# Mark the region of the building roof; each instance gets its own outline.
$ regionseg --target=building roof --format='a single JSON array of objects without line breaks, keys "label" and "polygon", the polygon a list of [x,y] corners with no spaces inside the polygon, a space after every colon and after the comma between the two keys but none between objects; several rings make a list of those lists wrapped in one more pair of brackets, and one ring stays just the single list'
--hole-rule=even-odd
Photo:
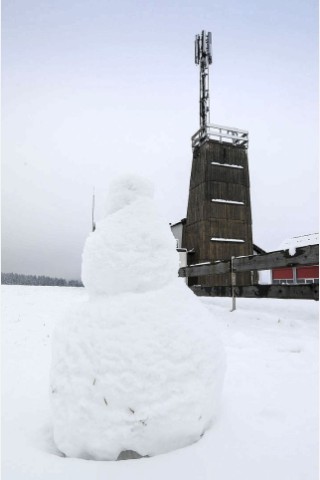
[{"label": "building roof", "polygon": [[258,254],[265,254],[266,252],[266,251],[262,249],[262,248],[255,244],[253,244],[253,248],[254,252],[256,252]]},{"label": "building roof", "polygon": [[304,235],[290,238],[285,240],[280,244],[279,249],[280,250],[286,250],[292,248],[296,248],[305,246],[310,245],[315,245],[319,243],[319,235],[318,233],[314,233],[312,234]]},{"label": "building roof", "polygon": [[180,224],[184,225],[186,222],[186,218],[184,218],[182,219],[178,222],[171,224],[173,223],[170,223],[170,227],[176,226]]}]

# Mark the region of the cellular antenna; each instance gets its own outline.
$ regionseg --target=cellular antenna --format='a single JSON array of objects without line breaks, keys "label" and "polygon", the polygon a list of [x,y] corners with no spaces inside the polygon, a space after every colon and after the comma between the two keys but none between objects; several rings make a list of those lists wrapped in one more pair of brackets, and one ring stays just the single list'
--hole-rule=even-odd
[{"label": "cellular antenna", "polygon": [[205,134],[207,130],[207,127],[210,123],[210,114],[209,91],[209,65],[212,64],[212,36],[211,32],[206,33],[203,29],[201,35],[195,35],[195,63],[200,66],[200,98],[199,102],[200,110],[200,128]]}]

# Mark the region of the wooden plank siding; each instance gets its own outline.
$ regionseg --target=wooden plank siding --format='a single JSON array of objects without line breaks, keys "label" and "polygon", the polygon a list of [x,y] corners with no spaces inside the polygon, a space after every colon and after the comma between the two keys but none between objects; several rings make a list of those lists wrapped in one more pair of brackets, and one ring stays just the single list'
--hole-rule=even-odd
[{"label": "wooden plank siding", "polygon": [[[199,147],[194,149],[189,194],[187,217],[186,224],[184,225],[182,246],[193,253],[188,256],[188,264],[231,259],[231,256],[240,256],[253,254],[250,188],[247,151],[244,147],[208,140]],[[230,281],[230,274],[216,276],[210,273],[210,276],[202,277],[201,283],[208,286],[219,285],[228,285]],[[252,283],[251,273],[243,272],[237,276],[237,285],[245,285]],[[243,204],[222,203],[212,202],[212,199],[216,199],[243,202]],[[242,242],[212,241],[211,238],[234,239],[244,240]],[[189,278],[189,285],[199,283],[197,278]],[[236,169],[234,165],[241,167]],[[230,166],[225,167],[219,164]]]}]

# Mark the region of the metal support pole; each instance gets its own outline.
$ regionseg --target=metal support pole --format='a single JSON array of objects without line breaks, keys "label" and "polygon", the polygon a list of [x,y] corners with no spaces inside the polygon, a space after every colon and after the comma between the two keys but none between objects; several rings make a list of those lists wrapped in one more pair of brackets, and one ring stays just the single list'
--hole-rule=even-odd
[{"label": "metal support pole", "polygon": [[94,232],[96,227],[94,218],[95,206],[95,188],[93,188],[92,205],[92,232]]},{"label": "metal support pole", "polygon": [[235,257],[233,256],[232,255],[230,263],[231,279],[232,300],[232,307],[231,312],[236,310],[236,299],[235,294],[236,278],[236,274],[234,271],[234,267],[233,262]]}]

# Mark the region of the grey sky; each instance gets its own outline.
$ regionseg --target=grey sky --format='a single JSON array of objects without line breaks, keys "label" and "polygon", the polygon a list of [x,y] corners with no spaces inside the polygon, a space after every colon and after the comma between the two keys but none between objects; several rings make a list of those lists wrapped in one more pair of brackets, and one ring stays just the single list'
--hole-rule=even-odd
[{"label": "grey sky", "polygon": [[186,213],[192,154],[190,137],[198,128],[198,68],[193,62],[193,37],[203,29],[213,33],[213,63],[210,70],[211,122],[249,130],[249,158],[254,242],[267,250],[276,249],[284,238],[318,231],[318,110],[318,21],[317,2],[313,0],[181,1],[80,1],[3,0],[3,38],[2,271],[53,275],[71,278],[79,278],[83,243],[91,227],[91,188],[96,187],[97,219],[102,209],[104,192],[111,178],[118,174],[132,172],[149,177],[155,182],[158,204],[168,222],[174,222],[184,217]]}]

